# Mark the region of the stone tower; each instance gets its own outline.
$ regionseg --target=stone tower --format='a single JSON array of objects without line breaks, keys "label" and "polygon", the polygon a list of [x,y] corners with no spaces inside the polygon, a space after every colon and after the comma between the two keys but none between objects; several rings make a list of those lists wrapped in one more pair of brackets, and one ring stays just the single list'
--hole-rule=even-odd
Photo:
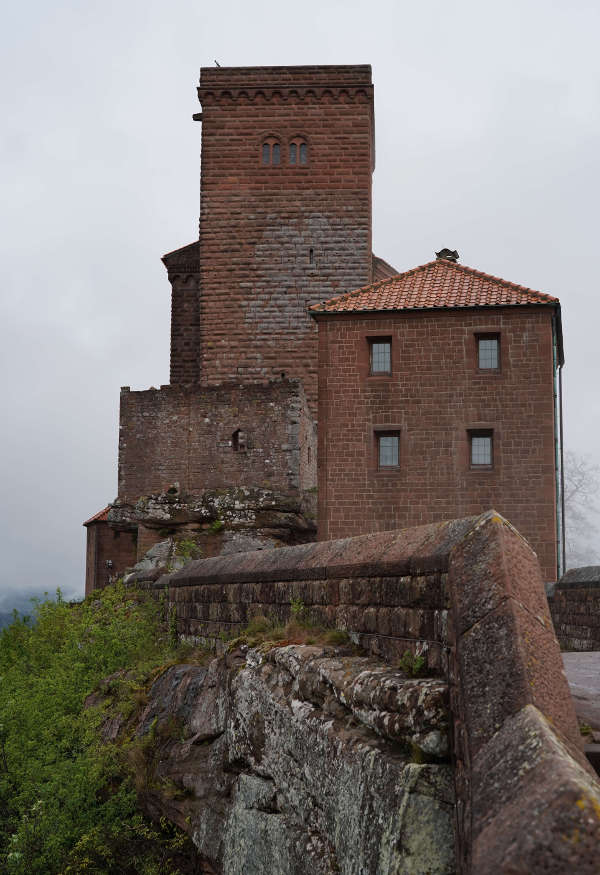
[{"label": "stone tower", "polygon": [[[193,117],[202,122],[200,239],[163,257],[172,288],[170,384],[143,391],[121,390],[118,496],[115,502],[85,523],[88,532],[87,593],[107,582],[163,538],[200,538],[204,556],[223,549],[240,549],[249,529],[253,544],[298,543],[315,537],[316,435],[318,351],[316,327],[308,307],[396,272],[371,253],[371,190],[374,155],[373,90],[370,65],[282,67],[202,68],[198,92],[203,111]],[[205,528],[214,522],[227,523],[218,544],[205,540]]]},{"label": "stone tower", "polygon": [[202,122],[201,210],[199,241],[169,254],[164,259],[173,288],[171,351],[171,383],[217,384],[228,381],[251,382],[289,377],[302,380],[311,409],[316,412],[317,376],[317,330],[306,312],[309,306],[334,295],[368,284],[374,276],[371,249],[371,184],[374,161],[373,90],[370,65],[234,68],[202,68],[198,93],[203,111],[194,117]]}]

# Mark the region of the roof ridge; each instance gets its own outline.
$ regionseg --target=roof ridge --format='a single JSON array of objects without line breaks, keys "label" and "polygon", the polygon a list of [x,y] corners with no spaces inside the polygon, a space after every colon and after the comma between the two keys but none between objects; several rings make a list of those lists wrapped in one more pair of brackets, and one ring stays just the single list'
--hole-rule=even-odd
[{"label": "roof ridge", "polygon": [[399,278],[407,276],[422,270],[430,265],[437,263],[432,261],[400,273],[395,274],[365,285],[353,290],[347,291],[314,305],[311,305],[310,310],[316,310],[322,305],[343,299],[348,299],[368,290],[374,291],[378,289],[383,285],[390,283]]},{"label": "roof ridge", "polygon": [[[450,266],[455,269],[467,271],[478,276],[495,282],[503,285],[507,287],[516,289],[541,295],[546,298],[554,300],[558,300],[549,294],[533,288],[512,282],[501,277],[473,268],[469,266],[443,259],[439,259],[438,262],[445,261],[447,266]],[[435,263],[431,261],[429,264]]]},{"label": "roof ridge", "polygon": [[[559,299],[547,293],[504,279],[469,266],[444,259],[436,259],[405,271],[343,293],[311,306],[308,311],[315,312],[373,311],[469,307],[510,306],[530,304],[560,304]],[[425,274],[423,281],[412,284],[410,280],[420,274]],[[360,298],[364,298],[363,306],[357,306]]]}]

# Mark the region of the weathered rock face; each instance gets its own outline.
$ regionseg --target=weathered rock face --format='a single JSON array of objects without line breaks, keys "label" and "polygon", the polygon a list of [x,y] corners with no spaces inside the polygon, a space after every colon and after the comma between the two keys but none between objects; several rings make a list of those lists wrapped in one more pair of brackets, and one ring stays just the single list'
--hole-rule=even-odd
[{"label": "weathered rock face", "polygon": [[[120,567],[114,569],[113,579],[134,573],[138,579],[155,579],[162,573],[179,570],[190,558],[208,557],[277,547],[314,541],[316,534],[316,493],[310,490],[291,496],[261,488],[235,487],[224,489],[207,489],[195,495],[182,494],[177,483],[164,493],[140,497],[134,505],[117,499],[108,512],[109,528],[137,532],[137,563],[127,569]],[[193,554],[182,554],[178,549],[182,541],[187,544],[194,543],[197,549]]]},{"label": "weathered rock face", "polygon": [[116,526],[133,523],[159,529],[171,526],[195,524],[209,524],[218,519],[228,527],[238,529],[276,529],[285,541],[304,533],[300,540],[311,540],[316,530],[314,519],[316,511],[315,493],[311,491],[292,496],[261,488],[235,487],[224,489],[207,489],[198,494],[182,494],[177,484],[165,493],[140,497],[135,505],[117,500],[110,508],[108,519],[109,523]]},{"label": "weathered rock face", "polygon": [[228,875],[312,873],[320,875],[371,873],[454,873],[453,792],[451,769],[447,761],[447,691],[444,682],[434,679],[416,680],[373,659],[354,655],[350,650],[290,644],[263,652],[245,649],[216,659],[205,666],[181,665],[170,668],[154,683],[137,731],[141,738],[153,732],[158,746],[145,803],[152,817],[167,816],[190,834],[211,870]]}]

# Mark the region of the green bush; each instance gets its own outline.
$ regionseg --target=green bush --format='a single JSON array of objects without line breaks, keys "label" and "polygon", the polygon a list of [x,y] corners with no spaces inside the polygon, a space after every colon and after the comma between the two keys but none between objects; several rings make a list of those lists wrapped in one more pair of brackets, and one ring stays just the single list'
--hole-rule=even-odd
[{"label": "green bush", "polygon": [[114,680],[114,690],[128,683],[131,696],[153,669],[176,657],[162,615],[164,607],[144,594],[116,583],[76,606],[66,605],[58,591],[56,601],[34,601],[31,620],[18,618],[0,634],[0,871],[10,873],[133,873],[176,873],[182,871],[172,862],[189,839],[165,823],[159,827],[149,824],[138,811],[135,786],[119,746],[101,743],[99,731],[104,715],[101,707],[84,708],[85,698],[98,687],[102,679],[127,668],[127,680]]},{"label": "green bush", "polygon": [[202,558],[203,551],[193,539],[187,538],[185,539],[181,539],[176,542],[175,555],[187,561]]},{"label": "green bush", "polygon": [[423,675],[427,668],[425,658],[422,656],[413,654],[410,650],[406,649],[399,661],[399,668],[405,673],[413,677],[417,677]]}]

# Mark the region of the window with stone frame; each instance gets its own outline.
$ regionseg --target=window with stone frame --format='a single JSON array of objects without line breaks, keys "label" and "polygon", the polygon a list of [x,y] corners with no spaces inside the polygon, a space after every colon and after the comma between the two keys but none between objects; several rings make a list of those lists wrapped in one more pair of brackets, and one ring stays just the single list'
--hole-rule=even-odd
[{"label": "window with stone frame", "polygon": [[469,430],[469,449],[470,467],[473,469],[491,469],[493,466],[493,430]]},{"label": "window with stone frame", "polygon": [[483,370],[496,371],[500,369],[500,338],[499,334],[476,334],[477,346],[477,366],[479,370]]},{"label": "window with stone frame", "polygon": [[263,140],[261,151],[261,159],[263,166],[279,166],[281,163],[281,146],[279,140],[275,137],[268,137]]},{"label": "window with stone frame", "polygon": [[293,166],[306,166],[308,163],[308,145],[305,139],[301,137],[296,137],[290,141],[289,146],[289,155],[288,153],[289,164]]},{"label": "window with stone frame", "polygon": [[376,433],[377,443],[377,463],[380,470],[395,468],[399,468],[400,434],[398,431],[379,431]]},{"label": "window with stone frame", "polygon": [[392,366],[391,354],[392,344],[391,337],[377,337],[368,339],[369,345],[369,373],[372,375],[387,374],[391,374]]}]

